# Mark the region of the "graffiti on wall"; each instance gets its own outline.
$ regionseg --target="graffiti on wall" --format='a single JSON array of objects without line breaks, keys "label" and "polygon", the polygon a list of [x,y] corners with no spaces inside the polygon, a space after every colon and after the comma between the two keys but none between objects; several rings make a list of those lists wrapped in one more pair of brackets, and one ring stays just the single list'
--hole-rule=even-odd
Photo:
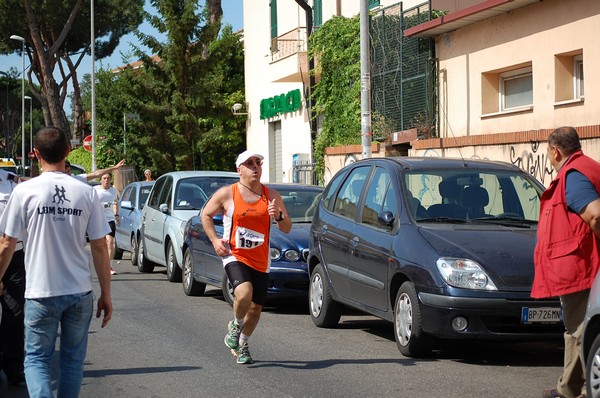
[{"label": "graffiti on wall", "polygon": [[520,155],[516,155],[518,150],[514,146],[510,145],[510,162],[514,165],[527,172],[535,177],[547,187],[556,174],[549,160],[545,151],[539,152],[540,146],[540,142],[533,142],[530,149],[523,150]]}]

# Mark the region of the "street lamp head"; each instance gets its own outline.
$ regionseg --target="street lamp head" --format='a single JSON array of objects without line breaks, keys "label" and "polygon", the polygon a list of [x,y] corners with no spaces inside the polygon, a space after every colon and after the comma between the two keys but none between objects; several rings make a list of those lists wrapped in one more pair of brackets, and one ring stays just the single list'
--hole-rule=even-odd
[{"label": "street lamp head", "polygon": [[25,39],[23,37],[16,35],[12,35],[11,34],[10,39],[15,40],[22,41],[20,42],[25,42]]},{"label": "street lamp head", "polygon": [[238,103],[234,103],[232,107],[233,112],[236,113],[234,112],[239,112],[242,108],[242,104]]},{"label": "street lamp head", "polygon": [[28,100],[32,100],[32,97],[28,96],[24,96],[25,99]]}]

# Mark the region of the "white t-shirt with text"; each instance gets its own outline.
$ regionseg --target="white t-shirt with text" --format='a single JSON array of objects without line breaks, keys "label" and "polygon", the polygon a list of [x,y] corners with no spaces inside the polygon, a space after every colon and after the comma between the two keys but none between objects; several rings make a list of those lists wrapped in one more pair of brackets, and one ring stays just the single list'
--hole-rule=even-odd
[{"label": "white t-shirt with text", "polygon": [[104,217],[102,208],[95,190],[90,186],[61,172],[44,172],[39,176],[19,184],[15,187],[0,221],[0,230],[9,236],[20,240],[24,229],[28,242],[25,249],[26,287],[25,298],[31,299],[85,293],[92,290],[92,275],[90,265],[90,253],[86,248],[86,233],[90,240],[100,239],[110,233],[110,228]]}]

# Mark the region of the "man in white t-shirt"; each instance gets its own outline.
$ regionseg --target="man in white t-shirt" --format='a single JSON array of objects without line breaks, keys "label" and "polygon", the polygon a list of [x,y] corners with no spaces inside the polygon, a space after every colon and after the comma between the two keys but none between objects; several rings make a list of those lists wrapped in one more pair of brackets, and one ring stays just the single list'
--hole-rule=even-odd
[{"label": "man in white t-shirt", "polygon": [[[118,192],[111,184],[111,173],[106,173],[101,176],[101,184],[94,187],[104,209],[105,218],[110,227],[110,233],[106,235],[106,241],[110,260],[114,259],[115,247],[115,239],[116,225],[118,225],[120,221],[120,217],[118,213]],[[111,267],[111,274],[116,276],[116,271]]]},{"label": "man in white t-shirt", "polygon": [[[19,241],[5,274],[0,281],[0,304],[2,308],[2,315],[0,323],[0,369],[4,371],[9,384],[20,385],[25,382],[23,362],[24,362],[24,338],[25,272],[23,243]],[[0,216],[3,212],[12,192],[18,181],[18,176],[10,172],[0,169]]]},{"label": "man in white t-shirt", "polygon": [[[26,238],[25,257],[26,284],[25,295],[25,376],[30,397],[51,397],[53,385],[52,359],[60,324],[60,367],[58,385],[58,396],[78,397],[80,391],[89,329],[93,311],[92,275],[90,264],[90,250],[100,288],[96,318],[103,314],[102,327],[106,327],[112,316],[112,306],[110,290],[110,264],[105,239],[109,231],[98,196],[92,187],[65,174],[64,161],[71,148],[66,134],[56,127],[44,127],[36,133],[34,150],[43,170],[42,174],[16,186],[0,219],[0,230],[3,234],[0,240],[0,279],[5,272],[16,248],[18,239]],[[86,234],[90,241],[90,249],[86,251]]]}]

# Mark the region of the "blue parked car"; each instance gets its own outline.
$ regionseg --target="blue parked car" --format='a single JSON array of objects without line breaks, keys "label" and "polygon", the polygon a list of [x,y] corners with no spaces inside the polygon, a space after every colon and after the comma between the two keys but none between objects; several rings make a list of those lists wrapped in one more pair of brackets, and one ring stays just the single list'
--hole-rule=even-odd
[{"label": "blue parked car", "polygon": [[560,302],[556,299],[536,300],[530,297],[534,272],[533,258],[543,185],[529,174],[508,163],[467,159],[399,157],[361,160],[345,167],[336,174],[325,189],[312,223],[309,254],[310,286],[309,298],[311,318],[317,327],[336,327],[345,305],[392,322],[399,352],[407,356],[427,355],[432,349],[435,338],[456,339],[560,339],[564,330],[561,320]]},{"label": "blue parked car", "polygon": [[[282,233],[275,225],[272,226],[270,236],[270,250],[271,258],[270,279],[267,299],[271,302],[278,299],[306,299],[308,292],[308,274],[306,260],[308,249],[308,236],[314,210],[314,204],[319,200],[323,188],[317,186],[294,184],[266,184],[268,188],[273,188],[280,193],[292,222],[292,229],[289,234]],[[199,217],[195,216],[189,220],[185,228],[183,250],[184,254],[183,267],[183,290],[186,295],[191,296],[204,294],[207,284],[221,288],[226,301],[233,305],[233,293],[224,270],[221,258],[217,256],[211,243],[204,231]],[[214,217],[217,234],[223,236],[222,216]]]},{"label": "blue parked car", "polygon": [[129,184],[124,188],[118,204],[118,213],[120,216],[120,224],[116,226],[115,239],[115,259],[121,259],[125,250],[131,252],[131,262],[135,267],[137,264],[137,259],[141,225],[141,214],[152,187],[155,181],[142,182],[134,182]]}]

